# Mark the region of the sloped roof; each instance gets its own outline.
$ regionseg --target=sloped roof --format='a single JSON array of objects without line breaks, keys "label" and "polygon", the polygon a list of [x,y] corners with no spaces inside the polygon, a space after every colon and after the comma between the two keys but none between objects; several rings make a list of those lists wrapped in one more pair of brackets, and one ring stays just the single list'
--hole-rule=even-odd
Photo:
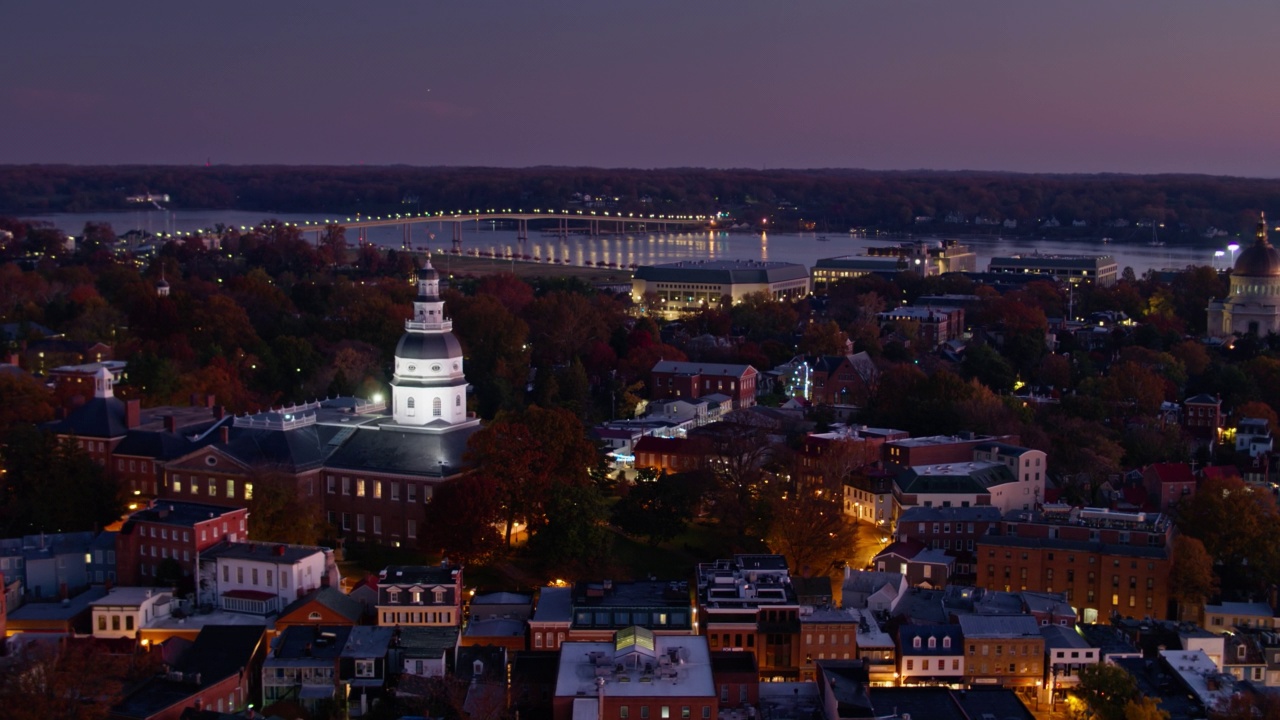
[{"label": "sloped roof", "polygon": [[1189,465],[1185,463],[1156,463],[1148,466],[1148,470],[1152,472],[1160,483],[1194,483],[1195,479]]},{"label": "sloped roof", "polygon": [[125,436],[128,432],[125,403],[116,397],[99,398],[95,397],[70,413],[66,418],[48,423],[44,426],[56,434],[98,438],[115,438]]},{"label": "sloped roof", "polygon": [[658,373],[668,373],[691,376],[696,375],[703,375],[733,377],[741,377],[755,370],[750,364],[734,364],[683,362],[661,360],[654,365],[651,372]]},{"label": "sloped roof", "polygon": [[354,623],[358,623],[363,615],[363,609],[359,602],[351,598],[337,589],[330,587],[322,587],[307,594],[285,607],[280,613],[280,617],[285,617],[313,602],[318,603]]},{"label": "sloped roof", "polygon": [[472,434],[481,428],[478,424],[460,427],[446,432],[423,432],[399,428],[389,419],[375,425],[357,428],[350,438],[328,457],[325,463],[328,467],[356,469],[372,472],[384,472],[396,474],[438,477],[455,474],[468,467],[464,461],[468,441]]}]

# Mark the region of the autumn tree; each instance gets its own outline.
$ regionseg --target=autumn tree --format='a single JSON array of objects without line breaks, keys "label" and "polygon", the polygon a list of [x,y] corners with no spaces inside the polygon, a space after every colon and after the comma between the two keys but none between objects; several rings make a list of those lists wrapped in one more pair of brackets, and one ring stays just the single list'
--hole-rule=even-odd
[{"label": "autumn tree", "polygon": [[591,575],[609,555],[611,535],[606,526],[608,510],[600,490],[593,485],[573,485],[561,483],[552,486],[545,499],[542,515],[531,525],[529,556],[533,558],[550,574],[574,577]]},{"label": "autumn tree", "polygon": [[642,469],[637,474],[635,483],[612,509],[612,522],[626,533],[645,537],[649,545],[654,546],[673,538],[683,531],[687,522],[691,520],[699,499],[698,488],[687,475],[674,475],[651,469]]},{"label": "autumn tree", "polygon": [[124,683],[129,674],[129,659],[96,651],[89,643],[61,641],[30,643],[13,660],[15,664],[0,675],[0,703],[4,716],[10,720],[45,720],[52,718],[71,720],[102,720],[108,717],[113,706],[122,699]]},{"label": "autumn tree", "polygon": [[487,473],[474,473],[466,477],[448,481],[436,487],[426,507],[423,527],[419,532],[419,546],[429,552],[439,554],[461,564],[473,564],[487,562],[502,549],[502,538],[498,531],[501,514],[497,481]]},{"label": "autumn tree", "polygon": [[317,496],[301,492],[295,477],[289,473],[265,471],[252,474],[244,482],[252,482],[253,494],[248,504],[249,514],[249,537],[256,541],[290,544],[315,545],[324,537],[327,529],[324,524],[321,505]]},{"label": "autumn tree", "polygon": [[856,531],[853,524],[846,520],[843,513],[842,494],[809,483],[797,482],[794,491],[771,499],[771,519],[766,541],[772,552],[784,555],[793,574],[805,577],[828,575],[855,553]]},{"label": "autumn tree", "polygon": [[512,530],[518,521],[534,526],[543,520],[552,488],[562,485],[575,487],[590,484],[590,471],[597,463],[600,450],[587,438],[580,420],[569,411],[559,408],[546,409],[531,406],[519,412],[505,412],[472,436],[468,444],[468,458],[480,472],[494,479],[504,529],[504,543],[510,546]]},{"label": "autumn tree", "polygon": [[808,322],[803,331],[799,345],[799,353],[807,355],[828,356],[843,355],[848,352],[848,336],[835,321]]},{"label": "autumn tree", "polygon": [[10,430],[0,451],[0,466],[4,471],[4,482],[0,484],[0,530],[6,538],[41,532],[95,531],[120,518],[125,506],[119,483],[72,440],[60,441],[54,434],[29,426],[17,426]]},{"label": "autumn tree", "polygon": [[1175,537],[1173,549],[1173,565],[1168,579],[1171,597],[1178,603],[1178,615],[1180,619],[1195,620],[1204,602],[1217,592],[1217,581],[1213,572],[1213,560],[1200,540],[1180,533]]},{"label": "autumn tree", "polygon": [[1239,592],[1258,591],[1280,579],[1280,562],[1270,533],[1280,519],[1273,497],[1265,490],[1247,485],[1239,478],[1210,478],[1205,480],[1197,491],[1193,502],[1181,504],[1177,509],[1177,524],[1183,533],[1202,542],[1209,556],[1214,559],[1223,588],[1230,588]]},{"label": "autumn tree", "polygon": [[1126,707],[1130,701],[1139,697],[1136,681],[1128,672],[1118,666],[1108,663],[1099,663],[1083,666],[1079,672],[1079,683],[1074,692],[1086,705],[1095,720],[1126,720]]}]

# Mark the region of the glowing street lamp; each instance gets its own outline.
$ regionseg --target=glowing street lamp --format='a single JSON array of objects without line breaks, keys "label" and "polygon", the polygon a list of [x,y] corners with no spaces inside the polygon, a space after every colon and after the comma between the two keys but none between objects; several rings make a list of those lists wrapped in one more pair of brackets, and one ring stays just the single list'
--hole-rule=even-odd
[{"label": "glowing street lamp", "polygon": [[1237,251],[1238,251],[1240,247],[1239,243],[1233,243],[1228,244],[1227,249],[1231,254],[1231,265],[1234,269],[1234,258]]},{"label": "glowing street lamp", "polygon": [[1226,252],[1222,250],[1218,250],[1214,252],[1214,268],[1217,269],[1219,263],[1221,258],[1225,256]]}]

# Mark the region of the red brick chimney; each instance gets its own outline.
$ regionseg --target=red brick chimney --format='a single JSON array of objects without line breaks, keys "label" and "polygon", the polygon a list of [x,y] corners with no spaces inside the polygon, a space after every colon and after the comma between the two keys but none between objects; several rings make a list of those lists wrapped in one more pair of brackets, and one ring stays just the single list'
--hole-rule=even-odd
[{"label": "red brick chimney", "polygon": [[164,418],[164,428],[166,432],[172,433],[176,433],[177,429],[177,420],[175,415],[166,415]]},{"label": "red brick chimney", "polygon": [[219,428],[220,436],[220,442],[223,444],[227,444],[229,441],[229,427],[225,425]]},{"label": "red brick chimney", "polygon": [[126,429],[136,429],[140,424],[140,400],[135,399],[126,401]]}]

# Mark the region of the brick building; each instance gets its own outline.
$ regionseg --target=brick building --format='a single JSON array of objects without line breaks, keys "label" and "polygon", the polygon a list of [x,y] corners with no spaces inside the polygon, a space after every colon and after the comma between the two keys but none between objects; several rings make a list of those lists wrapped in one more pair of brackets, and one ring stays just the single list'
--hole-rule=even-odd
[{"label": "brick building", "polygon": [[749,365],[742,365],[668,361],[657,362],[651,371],[650,394],[653,399],[670,398],[694,399],[705,395],[722,394],[730,396],[735,410],[755,405],[757,370]]},{"label": "brick building", "polygon": [[857,660],[857,640],[861,617],[856,611],[829,607],[802,608],[800,616],[801,635],[800,652],[803,659],[800,668],[800,681],[811,681],[816,679],[817,663],[828,660]]},{"label": "brick building", "polygon": [[185,577],[194,577],[200,553],[224,541],[246,540],[248,511],[243,508],[229,508],[195,502],[160,501],[145,509],[132,513],[123,525],[117,538],[117,575],[122,585],[153,585],[165,559],[176,561]]},{"label": "brick building", "polygon": [[755,656],[761,678],[794,680],[799,677],[801,621],[799,617],[800,607],[793,587],[790,582],[786,559],[779,555],[738,555],[732,559],[700,564],[697,570],[698,614],[701,629],[712,651],[732,650],[751,653]]},{"label": "brick building", "polygon": [[1074,508],[1063,505],[1044,505],[1043,511],[1006,516],[995,528],[992,534],[978,539],[976,546],[977,584],[988,589],[1012,591],[1065,592],[1071,605],[1079,609],[1083,622],[1092,623],[1109,618],[1114,612],[1122,616],[1166,618],[1168,614],[1168,575],[1172,566],[1172,524],[1166,516],[1153,513],[1122,513],[1096,508]]},{"label": "brick building", "polygon": [[1028,615],[988,616],[981,615],[961,615],[958,621],[963,634],[966,656],[965,673],[968,684],[997,684],[1009,687],[1033,687],[1044,680],[1045,640],[1035,619]]}]

